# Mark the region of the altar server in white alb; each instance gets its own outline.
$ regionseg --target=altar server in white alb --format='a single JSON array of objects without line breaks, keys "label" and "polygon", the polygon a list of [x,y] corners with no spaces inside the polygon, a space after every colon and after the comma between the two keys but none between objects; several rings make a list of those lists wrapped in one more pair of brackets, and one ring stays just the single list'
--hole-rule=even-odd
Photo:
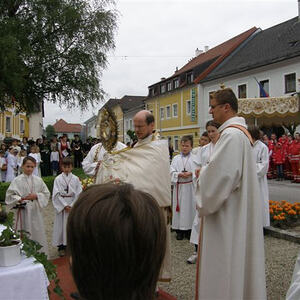
[{"label": "altar server in white alb", "polygon": [[73,165],[72,160],[70,157],[63,158],[61,166],[62,170],[61,174],[55,178],[53,189],[52,197],[53,205],[55,209],[56,213],[54,222],[53,235],[53,240],[52,245],[58,247],[58,251],[60,256],[64,256],[67,244],[67,240],[66,229],[68,216],[70,211],[82,190],[81,183],[78,177],[72,174]]},{"label": "altar server in white alb", "polygon": [[260,132],[258,126],[249,126],[248,129],[254,141],[253,149],[254,151],[254,158],[256,163],[256,167],[259,184],[260,188],[261,196],[260,198],[262,207],[263,223],[263,227],[270,226],[269,200],[269,192],[267,178],[267,174],[269,166],[269,152],[268,148],[260,139]]},{"label": "altar server in white alb", "polygon": [[265,262],[260,192],[253,152],[251,136],[247,130],[244,118],[237,117],[238,103],[236,96],[230,88],[225,88],[212,94],[210,98],[210,111],[215,122],[221,124],[219,130],[221,134],[210,159],[209,163],[201,168],[196,193],[199,217],[203,217],[203,225],[200,232],[199,245],[199,260],[196,285],[196,299],[215,299],[230,300],[234,299],[261,300],[266,299]]},{"label": "altar server in white alb", "polygon": [[196,157],[199,153],[200,155],[200,152],[203,146],[204,146],[210,143],[210,139],[209,139],[207,131],[204,131],[199,140],[199,146],[192,149],[192,155],[193,153]]},{"label": "altar server in white alb", "polygon": [[15,149],[11,146],[10,148],[9,146],[9,151],[6,159],[7,161],[6,182],[12,182],[16,175],[17,167],[17,150]]},{"label": "altar server in white alb", "polygon": [[40,174],[39,170],[39,166],[41,161],[40,158],[40,154],[39,154],[37,149],[38,147],[36,146],[32,146],[30,149],[31,153],[30,151],[29,156],[34,158],[36,162],[36,166],[33,172],[33,175],[41,177]]},{"label": "altar server in white alb", "polygon": [[197,167],[194,161],[193,154],[191,153],[193,145],[193,136],[183,136],[181,140],[181,153],[175,156],[172,161],[170,171],[171,177],[171,181],[174,187],[173,192],[172,219],[172,228],[176,231],[177,235],[176,236],[177,240],[181,240],[185,238],[189,239],[193,221],[195,216],[196,206],[194,195],[193,174]]},{"label": "altar server in white alb", "polygon": [[[218,140],[220,135],[218,129],[220,125],[212,120],[211,120],[206,123],[206,130],[208,137],[211,142],[206,145],[203,145],[200,150],[194,158],[196,164],[200,166],[200,168],[205,165],[209,163],[210,158],[213,152],[215,145]],[[193,254],[187,259],[187,263],[192,264],[196,263],[197,259],[198,243],[199,239],[200,225],[200,218],[196,209],[196,215],[195,215],[192,227],[190,242],[195,245],[195,250]],[[198,179],[200,169],[195,170],[195,175]]]},{"label": "altar server in white alb", "polygon": [[50,193],[44,181],[39,177],[33,175],[33,171],[36,166],[35,158],[31,157],[24,157],[22,167],[23,173],[15,178],[11,183],[6,193],[5,203],[8,205],[17,207],[16,224],[17,230],[24,230],[30,233],[30,238],[38,242],[43,246],[41,250],[47,254],[48,252],[47,242],[43,217],[42,213],[42,209],[46,207],[50,197]]}]

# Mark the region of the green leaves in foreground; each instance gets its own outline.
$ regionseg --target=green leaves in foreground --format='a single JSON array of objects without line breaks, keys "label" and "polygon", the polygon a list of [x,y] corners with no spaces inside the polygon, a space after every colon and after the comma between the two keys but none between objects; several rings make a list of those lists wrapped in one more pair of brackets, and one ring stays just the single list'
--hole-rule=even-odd
[{"label": "green leaves in foreground", "polygon": [[[27,257],[34,257],[36,263],[41,263],[44,267],[49,281],[54,281],[55,286],[53,290],[56,294],[58,294],[62,299],[66,299],[63,295],[63,291],[60,286],[59,284],[59,280],[57,276],[56,267],[52,262],[47,259],[47,255],[45,253],[41,252],[40,251],[42,247],[39,243],[28,238],[29,234],[27,232],[23,231],[22,232],[22,238],[23,246],[22,250],[24,251]],[[50,291],[48,288],[48,292],[50,293]]]}]

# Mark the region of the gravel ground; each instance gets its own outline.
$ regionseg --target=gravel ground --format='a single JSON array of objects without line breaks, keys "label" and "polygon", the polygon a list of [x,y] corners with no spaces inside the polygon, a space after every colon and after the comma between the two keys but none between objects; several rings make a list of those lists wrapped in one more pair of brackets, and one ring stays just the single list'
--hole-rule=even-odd
[{"label": "gravel ground", "polygon": [[[269,236],[265,236],[266,271],[267,291],[268,299],[273,300],[284,299],[289,286],[298,252],[300,248],[298,244],[283,240],[274,238]],[[173,277],[171,283],[163,283],[159,286],[179,300],[190,300],[194,299],[196,266],[187,264],[186,260],[193,252],[193,247],[187,240],[177,241],[174,232],[172,234],[172,257]],[[57,249],[51,245],[54,216],[54,211],[51,201],[49,204],[44,211],[44,215],[48,241],[49,245],[49,254],[50,258],[57,258]]]}]

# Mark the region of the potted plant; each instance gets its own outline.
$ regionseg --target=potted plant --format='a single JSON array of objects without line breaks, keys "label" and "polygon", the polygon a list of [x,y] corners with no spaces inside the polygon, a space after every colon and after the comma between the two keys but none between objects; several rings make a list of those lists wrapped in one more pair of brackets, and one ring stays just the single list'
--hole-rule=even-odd
[{"label": "potted plant", "polygon": [[14,218],[13,212],[6,213],[0,204],[0,207],[0,246],[0,266],[4,267],[16,265],[21,261],[21,252],[20,248],[22,243],[20,239],[18,234],[13,230],[13,226]]},{"label": "potted plant", "polygon": [[[60,298],[64,299],[63,292],[59,284],[59,279],[56,270],[56,266],[50,261],[48,259],[46,254],[39,250],[43,247],[38,243],[29,238],[29,233],[24,231],[21,232],[21,239],[19,233],[15,232],[13,228],[14,220],[14,213],[12,212],[6,213],[5,209],[0,204],[0,266],[10,266],[18,264],[21,260],[21,247],[24,254],[28,257],[34,257],[36,262],[40,263],[44,266],[49,282],[54,281],[55,286],[53,290]],[[51,291],[48,289],[49,295]],[[4,262],[1,262],[2,257]]]}]

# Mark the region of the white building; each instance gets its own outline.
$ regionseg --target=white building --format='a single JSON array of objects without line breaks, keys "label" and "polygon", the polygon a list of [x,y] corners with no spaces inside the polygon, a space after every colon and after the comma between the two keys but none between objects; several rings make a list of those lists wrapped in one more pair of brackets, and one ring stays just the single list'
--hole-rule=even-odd
[{"label": "white building", "polygon": [[84,122],[85,126],[85,136],[86,138],[90,137],[95,138],[97,137],[97,126],[98,116],[96,115],[94,115],[86,121]]},{"label": "white building", "polygon": [[[214,91],[220,89],[220,83],[233,89],[239,99],[239,106],[245,106],[245,102],[249,107],[249,112],[240,112],[240,114],[246,117],[248,123],[254,123],[266,129],[268,133],[274,131],[279,134],[283,131],[282,125],[295,122],[299,123],[300,117],[299,106],[297,110],[297,101],[293,100],[292,96],[300,92],[300,23],[297,17],[267,29],[258,31],[218,66],[204,79],[198,83],[199,107],[199,122],[201,133],[205,130],[205,124],[211,117],[209,114],[209,95]],[[260,91],[259,82],[271,98],[264,98]],[[254,102],[244,101],[243,99],[254,100]],[[256,106],[254,110],[250,106]],[[263,109],[258,108],[263,105]]]},{"label": "white building", "polygon": [[123,113],[123,118],[124,126],[123,124],[124,132],[124,142],[125,144],[129,142],[131,142],[130,138],[127,133],[128,129],[134,131],[133,120],[134,115],[139,111],[145,109],[145,105],[144,102],[145,96],[130,96],[126,95],[120,99],[120,105],[122,109]]}]

